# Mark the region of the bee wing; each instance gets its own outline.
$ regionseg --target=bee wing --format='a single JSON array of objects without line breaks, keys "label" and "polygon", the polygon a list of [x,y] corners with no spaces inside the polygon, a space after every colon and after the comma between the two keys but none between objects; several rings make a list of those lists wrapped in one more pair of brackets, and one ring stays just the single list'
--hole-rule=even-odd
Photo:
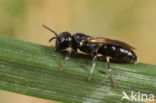
[{"label": "bee wing", "polygon": [[89,43],[93,43],[104,44],[111,44],[117,46],[121,46],[128,49],[136,49],[134,47],[124,42],[118,40],[114,40],[106,38],[98,37],[90,37],[87,39]]}]

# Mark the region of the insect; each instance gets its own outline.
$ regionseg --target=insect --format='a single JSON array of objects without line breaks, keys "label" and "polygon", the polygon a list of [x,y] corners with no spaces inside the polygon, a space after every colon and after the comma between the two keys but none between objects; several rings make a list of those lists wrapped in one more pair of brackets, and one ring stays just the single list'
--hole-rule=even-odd
[{"label": "insect", "polygon": [[60,68],[62,71],[65,64],[72,54],[76,53],[78,49],[83,52],[92,56],[93,57],[92,62],[92,67],[89,74],[88,79],[89,80],[90,80],[95,67],[97,58],[100,55],[106,59],[107,69],[108,67],[109,76],[112,82],[112,86],[115,88],[117,87],[114,79],[113,76],[110,65],[110,60],[113,60],[118,62],[129,63],[134,63],[137,61],[137,57],[134,51],[133,52],[134,47],[133,47],[128,44],[121,41],[115,40],[110,39],[101,37],[93,37],[86,35],[82,33],[76,33],[72,35],[68,32],[63,32],[59,34],[58,35],[55,31],[48,27],[44,25],[42,26],[56,35],[55,36],[55,37],[50,38],[49,41],[50,42],[55,39],[56,39],[55,48],[56,51],[60,51],[65,49],[70,48],[70,49],[66,55],[66,56],[62,65]]}]

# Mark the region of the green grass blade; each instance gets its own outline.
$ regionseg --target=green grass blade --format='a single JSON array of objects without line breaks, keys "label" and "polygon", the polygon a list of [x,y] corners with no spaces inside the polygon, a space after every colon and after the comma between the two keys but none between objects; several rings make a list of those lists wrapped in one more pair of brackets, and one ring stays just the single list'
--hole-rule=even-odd
[{"label": "green grass blade", "polygon": [[127,99],[121,100],[124,90],[131,98],[131,90],[135,93],[139,92],[143,94],[147,94],[148,98],[150,98],[150,94],[156,95],[156,66],[141,63],[135,64],[119,64],[111,63],[112,71],[116,82],[118,87],[117,89],[112,89],[110,79],[108,78],[108,74],[105,62],[101,61],[97,61],[97,65],[96,65],[92,80],[88,81],[86,79],[88,75],[91,68],[91,57],[80,54],[72,56],[70,60],[68,60],[65,66],[63,71],[59,71],[59,68],[61,65],[65,56],[65,53],[56,53],[52,48],[45,46],[31,43],[14,39],[4,36],[0,36],[0,89],[28,95],[47,99],[65,102],[68,103],[72,102],[97,103],[117,103],[124,102],[126,103],[130,101],[126,100]]}]

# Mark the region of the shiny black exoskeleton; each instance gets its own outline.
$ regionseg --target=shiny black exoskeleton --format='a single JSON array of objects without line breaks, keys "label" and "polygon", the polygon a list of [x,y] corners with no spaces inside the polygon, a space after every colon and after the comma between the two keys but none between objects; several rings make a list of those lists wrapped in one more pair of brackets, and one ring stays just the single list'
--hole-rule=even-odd
[{"label": "shiny black exoskeleton", "polygon": [[48,27],[44,25],[43,26],[43,27],[49,30],[55,34],[55,37],[53,37],[48,41],[53,41],[51,40],[56,39],[55,47],[56,51],[60,51],[68,48],[72,48],[71,49],[67,54],[65,60],[60,69],[62,70],[64,65],[69,58],[71,54],[77,52],[78,48],[81,51],[90,55],[93,56],[93,61],[92,68],[90,72],[88,79],[89,81],[91,78],[91,74],[92,74],[94,70],[95,64],[97,57],[99,54],[106,58],[107,66],[110,73],[110,75],[113,85],[113,87],[116,87],[112,74],[109,61],[109,60],[113,59],[112,60],[119,62],[133,63],[137,61],[137,57],[133,50],[131,50],[135,48],[123,42],[116,40],[109,39],[107,38],[97,37],[93,37],[80,33],[76,33],[72,35],[68,32],[63,32],[58,35],[57,33]]},{"label": "shiny black exoskeleton", "polygon": [[[87,38],[91,37],[84,34],[80,33],[76,33],[73,35],[72,35],[68,32],[62,32],[62,33],[58,35],[56,42],[56,51],[58,51],[66,49],[70,47],[76,52],[78,48],[81,51],[91,55],[94,56],[95,51],[98,46],[98,43],[89,43],[88,41],[82,42],[83,40],[87,40]],[[104,56],[108,56],[112,58],[110,59],[112,59],[119,62],[123,62],[132,63],[136,62],[137,58],[135,53],[130,49],[123,47],[122,46],[122,45],[105,44],[101,45],[98,51],[98,54],[102,54]],[[81,43],[83,44],[80,44]]]}]

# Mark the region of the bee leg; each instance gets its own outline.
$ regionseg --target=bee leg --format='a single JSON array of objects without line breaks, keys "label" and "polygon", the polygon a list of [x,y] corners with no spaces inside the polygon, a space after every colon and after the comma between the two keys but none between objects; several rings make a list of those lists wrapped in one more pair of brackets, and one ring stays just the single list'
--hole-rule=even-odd
[{"label": "bee leg", "polygon": [[113,88],[117,88],[115,81],[113,77],[110,65],[110,58],[108,57],[106,57],[106,61],[109,74],[110,78],[112,82]]},{"label": "bee leg", "polygon": [[95,67],[97,58],[97,54],[100,47],[99,45],[98,47],[91,52],[91,56],[93,56],[92,65],[92,69],[91,67],[90,73],[88,77],[88,80],[90,80],[93,72],[94,72]]},{"label": "bee leg", "polygon": [[76,53],[76,51],[74,50],[72,50],[67,53],[63,63],[60,68],[60,70],[63,70],[63,68],[66,63],[69,58],[70,60],[70,55]]},{"label": "bee leg", "polygon": [[96,54],[93,58],[92,63],[92,67],[90,71],[90,73],[88,77],[88,80],[90,80],[95,67],[97,58],[97,56]]}]

